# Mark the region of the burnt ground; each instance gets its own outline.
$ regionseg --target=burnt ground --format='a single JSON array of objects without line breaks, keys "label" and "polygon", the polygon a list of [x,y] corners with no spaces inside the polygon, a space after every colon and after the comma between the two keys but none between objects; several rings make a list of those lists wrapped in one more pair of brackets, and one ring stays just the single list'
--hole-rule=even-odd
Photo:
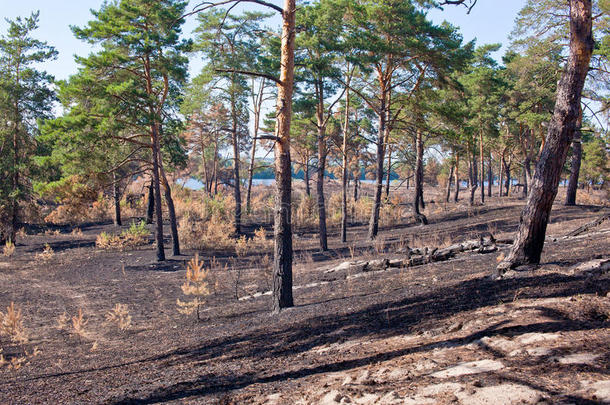
[{"label": "burnt ground", "polygon": [[[69,228],[58,228],[59,233],[23,236],[14,256],[0,259],[0,309],[13,301],[21,308],[29,341],[24,344],[11,343],[5,335],[0,340],[6,360],[26,357],[18,369],[7,364],[0,368],[0,403],[15,404],[54,403],[220,403],[224,404],[453,403],[602,403],[610,400],[610,304],[608,271],[591,272],[576,266],[587,261],[610,258],[609,220],[579,238],[561,238],[570,231],[600,216],[609,209],[598,206],[554,207],[541,265],[495,282],[488,277],[507,246],[492,254],[465,253],[447,262],[356,275],[324,272],[346,260],[376,257],[401,257],[396,252],[400,244],[415,247],[447,245],[491,232],[497,237],[510,237],[517,226],[523,200],[493,198],[484,207],[428,206],[430,225],[421,228],[406,218],[400,223],[385,225],[375,247],[365,240],[366,225],[352,226],[347,247],[339,244],[336,232],[330,236],[330,253],[317,253],[315,233],[300,229],[295,240],[295,307],[276,315],[270,315],[269,271],[263,268],[265,251],[237,259],[222,251],[199,252],[208,264],[213,258],[209,294],[200,320],[177,312],[176,299],[185,299],[180,288],[185,276],[185,262],[194,252],[156,264],[152,246],[125,252],[108,252],[95,248],[96,234],[114,229],[111,224],[86,224],[80,234],[71,234]],[[104,318],[116,303],[128,304],[132,327],[124,331]],[[86,323],[82,335],[76,334],[70,323],[57,322],[62,315],[75,316],[81,308]],[[39,255],[47,242],[55,252],[46,258]]]}]

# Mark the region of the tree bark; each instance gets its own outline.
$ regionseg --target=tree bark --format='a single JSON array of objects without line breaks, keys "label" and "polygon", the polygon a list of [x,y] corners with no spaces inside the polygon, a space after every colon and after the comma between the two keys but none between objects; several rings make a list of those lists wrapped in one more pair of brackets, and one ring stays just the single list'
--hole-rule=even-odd
[{"label": "tree bark", "polygon": [[480,179],[481,199],[481,203],[485,203],[485,185],[484,187],[485,175],[484,170],[485,162],[483,152],[484,154],[483,138],[483,134],[481,130],[479,133],[479,148],[480,170]]},{"label": "tree bark", "polygon": [[446,202],[449,202],[450,198],[452,181],[454,169],[454,165],[451,165],[450,167],[450,171],[447,179],[446,192],[446,199],[445,197]]},{"label": "tree bark", "polygon": [[492,196],[493,178],[492,161],[491,156],[490,154],[488,161],[488,170],[487,175],[488,173],[488,179],[487,196],[490,197]]},{"label": "tree bark", "polygon": [[460,186],[459,181],[459,154],[456,154],[455,170],[454,177],[455,175],[454,184],[455,182],[454,202],[458,203],[459,197]]},{"label": "tree bark", "polygon": [[387,98],[385,90],[382,87],[382,93],[381,104],[378,116],[379,120],[378,128],[378,133],[376,145],[377,148],[376,153],[375,191],[374,202],[369,223],[368,237],[370,240],[374,240],[378,233],[380,207],[383,184],[383,182],[385,146],[384,141],[386,137],[388,112],[387,111]]},{"label": "tree bark", "polygon": [[153,123],[151,130],[151,143],[153,166],[153,176],[155,208],[156,224],[156,253],[158,261],[165,261],[165,257],[163,235],[163,225],[162,210],[160,186],[159,163],[158,156],[159,158],[159,137],[157,125]]},{"label": "tree bark", "polygon": [[116,172],[113,172],[113,193],[114,209],[115,213],[114,218],[114,225],[118,226],[122,226],[121,214],[120,199],[121,201],[120,189],[120,185],[117,179]]},{"label": "tree bark", "polygon": [[420,222],[423,226],[428,223],[426,216],[420,212],[420,206],[422,202],[423,190],[423,139],[421,130],[417,128],[416,135],[416,157],[415,180],[415,188],[413,204],[413,215],[416,222]]},{"label": "tree bark", "polygon": [[527,204],[522,213],[516,239],[507,258],[498,265],[495,276],[501,276],[505,270],[526,264],[538,264],[542,253],[547,225],[553,202],[556,196],[562,168],[566,158],[568,149],[574,135],[579,115],[580,100],[594,46],[592,34],[592,0],[570,0],[570,51],[566,68],[558,85],[556,102],[553,116],[549,124],[545,145],[538,162],[528,198]]},{"label": "tree bark", "polygon": [[240,156],[239,146],[238,127],[238,117],[236,103],[232,94],[231,104],[232,114],[232,134],[233,157],[234,157],[233,164],[234,198],[235,202],[234,219],[234,231],[236,235],[241,235],[241,211],[242,213],[240,178],[239,168]]},{"label": "tree bark", "polygon": [[392,151],[388,143],[388,157],[387,161],[386,182],[386,186],[385,190],[386,200],[389,200],[390,187],[391,179],[391,159]]},{"label": "tree bark", "polygon": [[505,196],[509,196],[509,194],[511,186],[511,173],[510,168],[512,164],[512,157],[511,159],[510,157],[508,162],[504,161],[504,166],[506,175],[505,184]]},{"label": "tree bark", "polygon": [[296,9],[295,0],[284,0],[281,46],[280,75],[280,81],[278,88],[276,130],[277,141],[275,145],[276,191],[276,202],[274,223],[274,253],[273,278],[272,311],[276,313],[283,309],[294,305],[292,290],[292,260],[293,256],[292,243],[291,214],[291,169],[290,146],[290,131],[294,77],[294,50],[295,28],[295,13]]},{"label": "tree bark", "polygon": [[319,240],[320,248],[323,251],[328,251],[325,202],[324,189],[324,184],[326,157],[326,145],[325,126],[323,116],[323,100],[321,100],[322,106],[318,105],[318,111],[317,115],[318,119],[318,165],[316,186],[318,210]]},{"label": "tree bark", "polygon": [[165,173],[161,157],[159,157],[159,165],[161,180],[163,187],[164,191],[164,195],[168,209],[168,214],[170,222],[170,230],[172,238],[172,253],[175,257],[180,255],[180,248],[176,214],[175,211],[175,207],[171,193],[171,188],[167,179],[166,173]]},{"label": "tree bark", "polygon": [[147,224],[152,224],[153,222],[154,210],[155,203],[154,194],[154,180],[155,179],[151,178],[151,182],[149,186],[147,210],[146,221]]},{"label": "tree bark", "polygon": [[307,155],[304,167],[304,178],[306,190],[306,194],[309,198],[311,195],[310,181],[309,168],[309,155]]},{"label": "tree bark", "polygon": [[576,128],[572,142],[572,148],[571,171],[567,187],[565,205],[568,206],[572,206],[576,205],[576,201],[578,182],[582,156],[582,145],[581,141],[582,135],[581,131],[582,121],[582,108],[579,109],[579,117],[576,124]]},{"label": "tree bark", "polygon": [[469,166],[469,172],[470,202],[470,206],[474,205],[475,194],[477,189],[477,180],[478,176],[477,169],[477,165],[475,152],[473,152]]},{"label": "tree bark", "polygon": [[342,157],[342,195],[341,218],[341,243],[347,243],[347,203],[348,181],[348,168],[347,149],[347,145],[349,126],[349,119],[350,97],[349,87],[350,83],[351,75],[348,75],[346,80],[345,103],[345,116],[343,130]]},{"label": "tree bark", "polygon": [[523,181],[522,196],[523,198],[527,198],[531,181],[531,161],[529,155],[526,155],[526,156],[523,163]]}]

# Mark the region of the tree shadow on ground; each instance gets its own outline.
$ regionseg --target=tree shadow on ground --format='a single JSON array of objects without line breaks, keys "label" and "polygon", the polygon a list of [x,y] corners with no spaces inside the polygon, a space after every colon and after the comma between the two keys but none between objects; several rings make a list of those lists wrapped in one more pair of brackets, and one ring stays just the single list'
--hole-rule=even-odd
[{"label": "tree shadow on ground", "polygon": [[[169,367],[181,364],[202,364],[211,361],[229,362],[233,360],[247,359],[261,364],[259,371],[248,371],[241,373],[204,373],[189,381],[179,382],[151,393],[145,398],[124,398],[116,403],[152,403],[190,398],[196,396],[225,393],[254,384],[272,383],[324,373],[342,371],[415,353],[427,352],[440,347],[452,347],[466,345],[484,337],[501,336],[509,337],[532,332],[548,333],[566,331],[597,330],[608,326],[603,322],[571,319],[561,312],[549,310],[544,314],[553,320],[529,325],[507,326],[502,322],[467,336],[396,350],[383,351],[367,356],[339,361],[329,361],[309,367],[302,365],[275,373],[262,365],[266,361],[271,361],[297,355],[318,347],[365,337],[388,337],[413,333],[422,321],[450,319],[455,314],[513,300],[517,291],[529,287],[520,295],[520,299],[531,298],[566,297],[579,293],[591,293],[593,286],[583,285],[581,277],[548,274],[494,282],[485,278],[471,279],[452,286],[440,288],[428,293],[395,299],[389,296],[386,302],[373,304],[359,311],[340,314],[330,314],[289,322],[290,315],[272,325],[267,325],[240,335],[210,340],[197,346],[182,348],[151,360],[162,361],[162,367]],[[299,307],[286,312],[299,312]],[[610,281],[602,281],[608,289]],[[548,290],[544,286],[557,286]]]}]

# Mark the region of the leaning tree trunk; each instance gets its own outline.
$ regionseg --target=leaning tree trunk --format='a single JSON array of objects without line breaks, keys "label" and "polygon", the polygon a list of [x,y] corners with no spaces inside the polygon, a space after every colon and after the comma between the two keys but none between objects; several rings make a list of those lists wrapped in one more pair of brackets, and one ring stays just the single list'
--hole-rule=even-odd
[{"label": "leaning tree trunk", "polygon": [[120,199],[121,201],[120,189],[120,185],[118,179],[117,181],[117,176],[116,172],[113,172],[113,191],[114,209],[115,213],[114,218],[114,225],[118,226],[122,226],[121,214]]},{"label": "leaning tree trunk", "polygon": [[423,190],[423,139],[421,130],[417,128],[416,137],[416,157],[415,180],[415,188],[413,204],[413,215],[415,220],[425,226],[428,222],[426,216],[420,212],[420,206],[422,202]]},{"label": "leaning tree trunk", "polygon": [[557,192],[562,168],[565,162],[568,149],[574,135],[579,115],[580,99],[587,74],[594,45],[592,34],[592,0],[570,0],[570,52],[566,68],[559,83],[554,113],[549,125],[545,146],[538,161],[527,203],[522,213],[516,239],[507,258],[498,265],[496,276],[500,276],[505,270],[526,264],[539,264],[549,216]]},{"label": "leaning tree trunk", "polygon": [[147,206],[147,210],[146,223],[148,224],[152,224],[153,222],[154,211],[155,207],[154,188],[154,180],[155,179],[151,178],[151,182],[148,188],[149,189]]},{"label": "leaning tree trunk", "polygon": [[571,170],[566,193],[565,206],[572,206],[576,205],[576,199],[579,175],[581,165],[582,151],[582,145],[581,141],[582,135],[581,131],[582,121],[582,108],[580,107],[578,120],[576,124],[576,129],[574,134],[574,138],[572,142],[572,149]]},{"label": "leaning tree trunk", "polygon": [[280,79],[278,86],[276,129],[275,158],[276,178],[276,189],[274,225],[274,249],[272,311],[277,312],[284,308],[293,307],[292,280],[292,260],[293,256],[291,220],[291,169],[290,146],[290,131],[294,74],[295,4],[295,0],[285,0],[283,11],[282,37],[281,42]]}]

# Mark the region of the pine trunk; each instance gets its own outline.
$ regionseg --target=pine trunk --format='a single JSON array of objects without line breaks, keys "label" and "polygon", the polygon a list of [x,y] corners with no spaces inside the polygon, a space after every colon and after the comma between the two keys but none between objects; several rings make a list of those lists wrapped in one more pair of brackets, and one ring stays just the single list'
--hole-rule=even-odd
[{"label": "pine trunk", "polygon": [[422,132],[419,128],[416,133],[416,157],[415,180],[415,188],[413,206],[413,215],[416,222],[420,222],[423,226],[428,223],[426,216],[420,212],[420,206],[423,200],[423,141]]},{"label": "pine trunk", "polygon": [[120,199],[121,201],[120,190],[120,186],[119,182],[117,178],[116,172],[113,172],[113,193],[114,209],[115,213],[114,218],[114,225],[118,226],[122,226],[121,214]]},{"label": "pine trunk", "polygon": [[455,177],[454,181],[455,185],[454,198],[454,202],[458,203],[459,197],[460,186],[459,181],[459,155],[456,155],[455,171],[454,175]]},{"label": "pine trunk", "polygon": [[154,191],[154,180],[155,179],[151,178],[151,182],[148,188],[149,190],[148,196],[147,211],[146,222],[147,224],[151,224],[153,223],[154,211],[155,204]]},{"label": "pine trunk", "polygon": [[565,206],[572,206],[576,205],[576,200],[578,183],[582,156],[582,145],[581,141],[582,135],[581,131],[582,121],[582,107],[579,113],[579,118],[576,125],[576,129],[572,143],[572,149],[571,170],[566,192]]},{"label": "pine trunk", "polygon": [[594,45],[592,34],[592,0],[570,0],[570,52],[566,68],[558,85],[556,102],[553,116],[549,124],[545,145],[538,162],[528,198],[527,204],[522,213],[516,239],[507,258],[497,266],[497,277],[507,269],[526,264],[538,264],[542,253],[547,225],[553,202],[556,196],[562,168],[565,162],[569,146],[573,138],[579,116],[580,101]]},{"label": "pine trunk", "polygon": [[291,169],[290,146],[290,130],[292,106],[292,98],[294,78],[294,50],[295,28],[295,13],[296,7],[295,0],[284,0],[281,48],[281,60],[280,83],[278,87],[276,130],[277,140],[275,144],[276,192],[274,227],[274,250],[272,312],[278,313],[281,309],[294,306],[292,290],[292,260],[293,256],[292,243],[291,214]]},{"label": "pine trunk", "polygon": [[454,169],[454,165],[451,165],[449,175],[447,179],[446,192],[446,196],[445,201],[448,202],[449,202],[450,198],[452,181]]}]

